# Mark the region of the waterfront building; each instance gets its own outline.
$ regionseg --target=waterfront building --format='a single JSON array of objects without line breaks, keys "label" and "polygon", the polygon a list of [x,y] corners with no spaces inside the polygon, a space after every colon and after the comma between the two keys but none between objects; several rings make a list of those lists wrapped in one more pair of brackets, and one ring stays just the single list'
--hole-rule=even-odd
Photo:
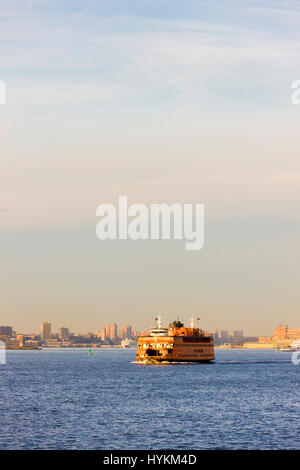
[{"label": "waterfront building", "polygon": [[43,347],[56,348],[60,347],[61,346],[61,342],[56,338],[51,338],[43,341]]},{"label": "waterfront building", "polygon": [[51,324],[47,322],[43,322],[41,325],[41,339],[44,340],[51,339]]},{"label": "waterfront building", "polygon": [[299,339],[300,339],[300,328],[290,328],[286,325],[279,325],[274,329],[273,334],[273,340],[274,342],[279,341],[279,342],[286,341],[293,341]]},{"label": "waterfront building", "polygon": [[129,340],[132,336],[132,327],[129,325],[127,325],[122,327],[120,333],[120,337],[122,340],[128,338]]},{"label": "waterfront building", "polygon": [[115,342],[117,339],[117,325],[114,321],[109,327],[109,339],[113,342]]},{"label": "waterfront building", "polygon": [[13,335],[13,330],[11,326],[5,326],[1,325],[0,328],[0,335],[6,335],[4,336],[12,337]]},{"label": "waterfront building", "polygon": [[23,347],[24,345],[24,335],[22,334],[18,334],[17,333],[16,338],[20,347]]},{"label": "waterfront building", "polygon": [[74,344],[70,341],[62,340],[61,343],[61,347],[72,347],[73,345]]},{"label": "waterfront building", "polygon": [[99,337],[102,341],[106,341],[107,337],[107,327],[103,327],[100,332],[97,333],[98,339]]},{"label": "waterfront building", "polygon": [[65,327],[61,327],[63,328],[59,328],[58,333],[58,337],[63,340],[68,340],[68,339],[70,335],[69,329]]},{"label": "waterfront building", "polygon": [[230,342],[231,338],[229,334],[228,330],[221,330],[220,332],[220,336],[221,342],[225,343]]},{"label": "waterfront building", "polygon": [[11,348],[15,348],[19,347],[19,344],[16,338],[13,338],[7,335],[0,335],[0,341],[2,341],[7,349]]},{"label": "waterfront building", "polygon": [[264,336],[260,336],[257,343],[246,343],[244,347],[251,348],[257,348],[261,349],[262,348],[266,349],[270,348],[287,347],[292,346],[296,340],[300,340],[300,328],[290,328],[286,325],[278,325],[273,331],[273,336],[268,337]]},{"label": "waterfront building", "polygon": [[24,346],[27,347],[38,348],[40,345],[40,341],[36,340],[29,339],[24,341]]},{"label": "waterfront building", "polygon": [[244,334],[243,330],[236,330],[234,331],[233,332],[233,336],[232,341],[233,339],[233,344],[240,345],[242,345],[244,342]]}]

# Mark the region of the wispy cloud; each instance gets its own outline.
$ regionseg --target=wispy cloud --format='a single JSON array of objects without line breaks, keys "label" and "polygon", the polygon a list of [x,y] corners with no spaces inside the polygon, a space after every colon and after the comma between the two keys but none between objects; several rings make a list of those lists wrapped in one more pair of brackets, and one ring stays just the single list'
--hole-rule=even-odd
[{"label": "wispy cloud", "polygon": [[[128,2],[126,9],[121,2],[62,2],[46,0],[32,3],[12,2],[7,8],[2,1],[3,13],[0,32],[2,79],[6,80],[9,92],[9,103],[5,110],[5,153],[0,165],[5,197],[2,204],[18,206],[23,199],[33,215],[25,222],[30,225],[33,219],[53,222],[86,218],[99,192],[103,194],[124,183],[127,192],[143,186],[152,194],[156,186],[171,188],[171,180],[175,178],[182,195],[189,189],[189,182],[197,175],[199,186],[207,188],[207,194],[215,193],[213,175],[225,175],[240,194],[239,178],[248,189],[259,172],[263,175],[259,195],[263,194],[269,172],[296,171],[296,150],[290,143],[293,139],[297,109],[290,106],[290,83],[297,78],[300,67],[300,34],[290,34],[288,14],[278,29],[273,27],[272,19],[279,6],[278,2],[242,2],[238,7],[231,1],[230,22],[225,10],[219,9],[215,16],[210,14],[215,2],[187,2],[186,12],[175,13],[182,2],[165,2],[169,10],[155,8],[156,2]],[[282,185],[293,189],[296,195],[298,180],[283,178]],[[222,211],[230,188],[219,185]],[[267,187],[277,202],[276,184],[274,178]],[[22,14],[14,17],[8,13],[22,5]],[[196,193],[197,184],[191,183],[192,192]],[[292,193],[286,191],[285,203]],[[44,203],[49,208],[48,213],[43,208]],[[219,198],[216,193],[211,200]]]}]

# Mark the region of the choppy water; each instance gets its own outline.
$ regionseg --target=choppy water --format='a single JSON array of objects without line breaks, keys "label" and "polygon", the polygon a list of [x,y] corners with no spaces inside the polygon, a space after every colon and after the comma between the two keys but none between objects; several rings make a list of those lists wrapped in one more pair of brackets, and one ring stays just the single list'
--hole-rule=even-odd
[{"label": "choppy water", "polygon": [[7,351],[7,365],[0,365],[0,449],[238,449],[300,449],[300,424],[299,389],[300,367],[292,364],[290,360],[291,354],[266,351],[216,350],[216,364],[185,364],[158,366],[143,366],[132,363],[135,358],[135,350],[95,350],[90,357],[87,349],[76,350]]}]

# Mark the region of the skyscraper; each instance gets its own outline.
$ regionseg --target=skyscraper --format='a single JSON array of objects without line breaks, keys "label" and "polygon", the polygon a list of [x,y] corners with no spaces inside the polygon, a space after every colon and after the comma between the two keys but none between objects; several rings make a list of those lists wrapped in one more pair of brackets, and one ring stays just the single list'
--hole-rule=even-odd
[{"label": "skyscraper", "polygon": [[243,330],[237,330],[233,331],[233,343],[238,344],[242,344],[244,339],[244,335]]},{"label": "skyscraper", "polygon": [[115,342],[117,338],[117,324],[114,322],[110,325],[109,330],[109,337],[111,341]]},{"label": "skyscraper", "polygon": [[120,338],[122,339],[131,338],[132,334],[132,329],[130,325],[125,325],[127,326],[123,326],[120,333]]},{"label": "skyscraper", "polygon": [[12,337],[12,327],[8,326],[0,326],[0,335],[5,335],[9,337]]},{"label": "skyscraper", "polygon": [[47,322],[43,322],[41,325],[41,338],[42,340],[51,339],[51,324]]},{"label": "skyscraper", "polygon": [[104,326],[106,327],[103,327],[97,335],[102,341],[106,341],[107,337],[107,328],[109,327]]},{"label": "skyscraper", "polygon": [[70,335],[69,330],[68,328],[64,327],[60,328],[59,327],[58,334],[59,338],[64,339],[68,339]]}]

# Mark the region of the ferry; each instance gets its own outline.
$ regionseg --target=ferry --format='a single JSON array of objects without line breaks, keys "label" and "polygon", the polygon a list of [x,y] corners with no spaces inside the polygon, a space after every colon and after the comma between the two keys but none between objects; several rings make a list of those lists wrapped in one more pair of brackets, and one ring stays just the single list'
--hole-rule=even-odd
[{"label": "ferry", "polygon": [[284,346],[283,346],[279,348],[278,347],[278,351],[283,352],[295,352],[299,350],[300,350],[300,340],[295,340],[292,345]]},{"label": "ferry", "polygon": [[197,362],[208,363],[215,360],[213,335],[207,333],[194,325],[194,318],[192,318],[190,327],[185,327],[181,320],[176,320],[171,323],[168,328],[163,328],[160,315],[156,320],[156,327],[151,329],[148,334],[142,336],[138,336],[137,343],[137,353],[136,358],[137,362],[153,364],[175,362]]},{"label": "ferry", "polygon": [[127,339],[122,340],[121,345],[122,348],[131,348],[129,347],[133,344],[133,340],[131,339],[125,338]]}]

